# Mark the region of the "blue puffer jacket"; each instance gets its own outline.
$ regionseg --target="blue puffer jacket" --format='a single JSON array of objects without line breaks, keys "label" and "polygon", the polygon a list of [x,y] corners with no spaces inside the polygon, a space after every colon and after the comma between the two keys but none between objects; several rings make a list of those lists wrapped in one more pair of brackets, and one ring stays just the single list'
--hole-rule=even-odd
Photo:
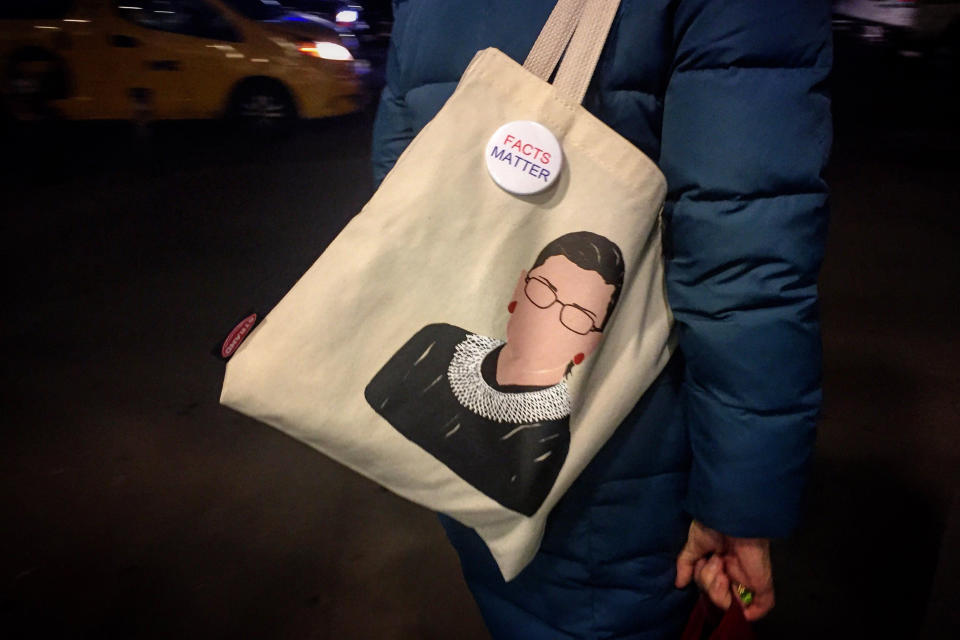
[{"label": "blue puffer jacket", "polygon": [[[552,513],[540,554],[518,578],[505,585],[477,535],[447,518],[443,522],[461,557],[465,575],[495,638],[676,638],[696,594],[674,589],[675,556],[684,543],[690,516],[732,536],[783,537],[796,526],[821,398],[821,353],[816,282],[827,223],[827,188],[821,176],[831,143],[830,105],[825,86],[831,64],[830,10],[827,0],[623,0],[583,105],[654,159],[668,178],[669,192],[664,218],[667,225],[668,294],[680,331],[680,348],[667,369]],[[395,3],[395,25],[387,78],[375,127],[375,174],[382,179],[411,138],[437,113],[476,50],[493,45],[522,63],[555,0],[403,0]]]}]

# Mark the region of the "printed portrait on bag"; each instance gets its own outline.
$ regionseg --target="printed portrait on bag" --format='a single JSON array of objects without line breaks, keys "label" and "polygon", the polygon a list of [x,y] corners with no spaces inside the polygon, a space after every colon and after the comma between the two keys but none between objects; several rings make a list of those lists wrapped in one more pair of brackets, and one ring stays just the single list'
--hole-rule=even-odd
[{"label": "printed portrait on bag", "polygon": [[[529,516],[536,512],[551,489],[566,458],[570,440],[569,422],[571,402],[566,378],[597,349],[621,291],[624,277],[623,257],[617,245],[602,236],[581,230],[558,237],[543,248],[528,270],[522,270],[506,306],[506,340],[476,334],[459,327],[441,323],[425,326],[404,344],[377,373],[364,390],[368,404],[406,438],[418,445],[478,490],[509,509]],[[504,292],[491,292],[491,301],[501,301]]]}]

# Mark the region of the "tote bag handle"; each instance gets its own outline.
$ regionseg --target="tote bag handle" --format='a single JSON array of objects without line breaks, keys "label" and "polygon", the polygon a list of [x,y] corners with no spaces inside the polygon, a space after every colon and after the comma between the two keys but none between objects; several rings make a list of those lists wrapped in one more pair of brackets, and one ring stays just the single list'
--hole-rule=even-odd
[{"label": "tote bag handle", "polygon": [[546,81],[559,62],[560,66],[554,79],[554,85],[563,97],[578,105],[583,99],[621,0],[559,0],[550,15],[531,51],[524,63],[525,68]]},{"label": "tote bag handle", "polygon": [[556,67],[574,32],[581,17],[586,0],[558,0],[527,57],[523,65],[526,69],[544,81],[548,81]]}]

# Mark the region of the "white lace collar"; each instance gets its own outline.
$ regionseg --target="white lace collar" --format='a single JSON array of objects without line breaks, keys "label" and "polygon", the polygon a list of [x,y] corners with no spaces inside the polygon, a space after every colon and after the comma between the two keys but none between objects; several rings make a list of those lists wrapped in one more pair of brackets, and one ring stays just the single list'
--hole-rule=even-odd
[{"label": "white lace collar", "polygon": [[494,389],[483,379],[481,368],[484,358],[492,351],[504,343],[497,339],[470,334],[457,345],[447,373],[453,393],[462,406],[486,419],[501,423],[523,424],[564,418],[570,414],[570,403],[566,380],[541,390],[510,393]]}]

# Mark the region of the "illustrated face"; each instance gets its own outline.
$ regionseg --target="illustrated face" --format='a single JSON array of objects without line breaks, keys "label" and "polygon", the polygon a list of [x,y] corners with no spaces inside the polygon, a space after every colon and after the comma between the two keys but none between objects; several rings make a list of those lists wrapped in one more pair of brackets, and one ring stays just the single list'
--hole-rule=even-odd
[{"label": "illustrated face", "polygon": [[572,361],[578,353],[587,356],[595,349],[602,337],[599,328],[603,326],[611,297],[615,290],[614,285],[606,283],[597,272],[581,268],[562,255],[548,257],[542,265],[529,272],[522,272],[512,297],[517,304],[507,324],[507,340],[519,356],[546,369],[560,367]]}]

